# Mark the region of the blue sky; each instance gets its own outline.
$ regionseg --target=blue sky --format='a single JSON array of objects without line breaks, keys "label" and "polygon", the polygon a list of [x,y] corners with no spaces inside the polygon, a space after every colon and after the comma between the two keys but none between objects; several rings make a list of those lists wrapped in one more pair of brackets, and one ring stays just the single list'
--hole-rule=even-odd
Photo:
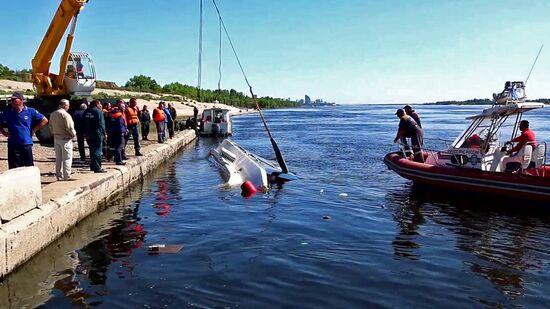
[{"label": "blue sky", "polygon": [[[429,102],[439,100],[458,100],[489,97],[492,92],[500,91],[506,80],[524,80],[541,44],[547,42],[527,86],[529,98],[550,97],[550,0],[510,1],[471,0],[463,1],[441,0],[376,1],[364,0],[218,0],[225,21],[255,91],[262,96],[302,98],[305,93],[315,98],[345,103]],[[143,74],[153,77],[161,84],[176,81],[192,85],[197,83],[198,0],[90,0],[79,18],[73,51],[89,51],[94,57],[99,78],[122,84],[135,74]],[[60,1],[56,0],[19,0],[15,1],[0,1],[0,25],[5,46],[0,53],[0,63],[16,69],[30,68],[30,62]],[[203,88],[216,88],[218,77],[218,23],[210,0],[204,0],[204,24]],[[247,91],[246,85],[224,38],[222,88]]]}]

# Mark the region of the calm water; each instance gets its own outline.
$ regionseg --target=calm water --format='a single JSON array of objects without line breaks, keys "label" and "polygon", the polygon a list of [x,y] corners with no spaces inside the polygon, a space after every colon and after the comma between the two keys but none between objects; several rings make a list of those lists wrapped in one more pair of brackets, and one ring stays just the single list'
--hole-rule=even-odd
[{"label": "calm water", "polygon": [[[292,308],[439,307],[545,307],[550,301],[550,215],[531,203],[498,200],[419,188],[387,170],[382,161],[384,154],[396,148],[392,143],[397,123],[394,106],[341,106],[330,108],[269,111],[266,116],[290,167],[300,178],[266,194],[244,200],[238,188],[224,187],[219,173],[207,159],[208,153],[218,142],[201,140],[189,146],[187,150],[103,212],[91,217],[7,279],[0,289],[3,305],[58,308],[81,306],[144,308],[183,307],[238,308]],[[427,137],[454,138],[467,125],[463,117],[479,111],[480,107],[418,106]],[[257,114],[235,118],[235,140],[245,147],[268,158],[274,157]],[[539,139],[550,141],[550,124],[546,110],[526,114]],[[185,248],[177,254],[149,255],[146,248],[154,243],[183,244]]]}]

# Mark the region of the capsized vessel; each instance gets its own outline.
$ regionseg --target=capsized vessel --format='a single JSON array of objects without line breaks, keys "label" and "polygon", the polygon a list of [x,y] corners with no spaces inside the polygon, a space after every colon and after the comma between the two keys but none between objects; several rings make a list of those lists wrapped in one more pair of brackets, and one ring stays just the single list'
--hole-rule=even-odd
[{"label": "capsized vessel", "polygon": [[276,162],[265,159],[245,149],[229,139],[225,139],[217,148],[211,150],[210,154],[214,162],[219,168],[222,175],[229,185],[234,186],[240,185],[249,180],[257,188],[264,191],[268,189],[271,183],[289,180],[295,175],[288,173],[283,173],[281,168]]}]

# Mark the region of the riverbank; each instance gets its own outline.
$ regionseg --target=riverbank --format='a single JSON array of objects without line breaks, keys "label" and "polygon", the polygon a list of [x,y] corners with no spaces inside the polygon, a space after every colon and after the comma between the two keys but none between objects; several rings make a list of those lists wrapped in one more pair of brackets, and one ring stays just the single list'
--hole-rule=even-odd
[{"label": "riverbank", "polygon": [[[104,174],[97,174],[90,171],[88,166],[75,166],[74,181],[52,181],[56,178],[49,170],[53,169],[54,158],[35,155],[35,159],[41,175],[42,199],[38,202],[38,206],[0,225],[0,277],[3,277],[24,263],[83,219],[105,205],[112,197],[121,192],[133,183],[142,179],[147,174],[155,170],[158,165],[175,155],[177,151],[195,139],[195,131],[191,130],[177,132],[176,136],[165,144],[159,144],[150,142],[142,144],[143,157],[134,157],[131,145],[127,146],[130,158],[125,166],[117,166],[112,163],[105,163],[104,167],[108,172]],[[5,163],[5,151],[0,151],[2,158],[2,163]],[[20,184],[25,187],[25,182]],[[38,149],[42,146],[34,146]]]}]

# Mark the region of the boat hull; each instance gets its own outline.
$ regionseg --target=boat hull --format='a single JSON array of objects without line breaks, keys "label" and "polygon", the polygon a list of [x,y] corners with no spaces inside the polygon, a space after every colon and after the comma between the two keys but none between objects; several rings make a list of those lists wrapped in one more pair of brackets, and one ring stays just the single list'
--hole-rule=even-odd
[{"label": "boat hull", "polygon": [[273,175],[281,172],[279,167],[264,159],[252,153],[241,147],[229,139],[225,139],[219,146],[211,151],[211,154],[215,164],[219,167],[222,175],[229,185],[235,186],[240,185],[246,181],[250,181],[258,189],[265,190],[269,187],[270,179]]},{"label": "boat hull", "polygon": [[387,154],[384,158],[384,162],[390,170],[392,170],[404,178],[409,179],[416,183],[433,187],[465,191],[486,193],[507,197],[543,201],[550,201],[550,167],[546,166],[538,170],[539,175],[534,174],[535,171],[527,171],[533,174],[518,174],[484,171],[473,169],[450,166],[442,166],[416,162],[404,158],[397,152]]}]

